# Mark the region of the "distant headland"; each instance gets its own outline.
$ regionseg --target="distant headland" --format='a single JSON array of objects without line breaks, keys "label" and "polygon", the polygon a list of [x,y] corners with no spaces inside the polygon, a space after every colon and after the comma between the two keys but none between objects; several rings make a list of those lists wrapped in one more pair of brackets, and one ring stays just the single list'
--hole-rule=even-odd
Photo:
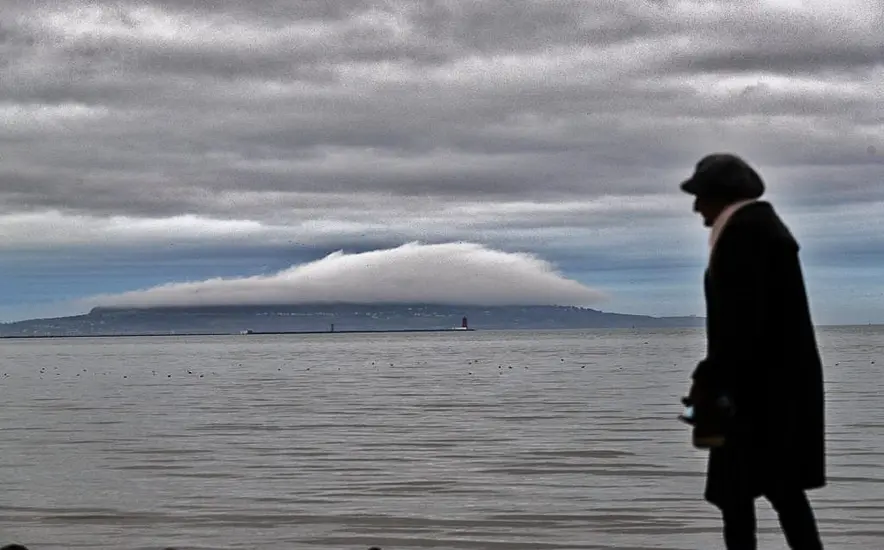
[{"label": "distant headland", "polygon": [[703,326],[704,319],[700,317],[659,317],[603,312],[595,309],[567,306],[485,306],[465,305],[324,303],[320,304],[207,306],[135,308],[98,307],[83,315],[46,319],[36,319],[0,324],[0,337],[124,336],[313,333],[414,332],[476,330],[630,328],[674,328]]}]

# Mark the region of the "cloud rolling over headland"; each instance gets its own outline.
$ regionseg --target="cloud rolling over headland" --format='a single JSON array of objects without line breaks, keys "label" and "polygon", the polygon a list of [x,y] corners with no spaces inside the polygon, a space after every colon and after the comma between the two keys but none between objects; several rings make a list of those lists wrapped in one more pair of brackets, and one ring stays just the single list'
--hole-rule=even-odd
[{"label": "cloud rolling over headland", "polygon": [[130,307],[283,304],[340,302],[353,303],[422,303],[490,305],[591,305],[604,299],[603,294],[562,276],[550,264],[531,255],[502,252],[471,243],[451,243],[431,245],[409,243],[396,248],[353,254],[335,252],[319,260],[268,275],[169,284],[147,289],[115,295],[98,296],[90,300],[94,305]]}]

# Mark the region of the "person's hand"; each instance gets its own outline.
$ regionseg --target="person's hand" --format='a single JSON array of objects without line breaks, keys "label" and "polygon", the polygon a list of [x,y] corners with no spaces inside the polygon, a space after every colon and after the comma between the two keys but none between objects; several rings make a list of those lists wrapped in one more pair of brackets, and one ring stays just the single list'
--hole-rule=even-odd
[{"label": "person's hand", "polygon": [[701,389],[697,382],[693,382],[689,390],[687,398],[691,403],[693,405],[695,405],[702,400],[703,393]]},{"label": "person's hand", "polygon": [[683,422],[690,425],[695,425],[696,421],[696,407],[698,391],[695,382],[691,387],[687,395],[681,398],[681,402],[685,407],[693,410],[692,413],[679,415],[678,418]]},{"label": "person's hand", "polygon": [[[693,412],[689,413],[683,414],[678,415],[678,419],[686,424],[693,426],[697,422]],[[686,407],[691,407],[688,399],[683,397],[682,401]]]},{"label": "person's hand", "polygon": [[712,395],[703,385],[695,381],[692,384],[686,399],[690,401],[690,405],[695,406],[700,406],[702,407],[709,404],[712,399]]}]

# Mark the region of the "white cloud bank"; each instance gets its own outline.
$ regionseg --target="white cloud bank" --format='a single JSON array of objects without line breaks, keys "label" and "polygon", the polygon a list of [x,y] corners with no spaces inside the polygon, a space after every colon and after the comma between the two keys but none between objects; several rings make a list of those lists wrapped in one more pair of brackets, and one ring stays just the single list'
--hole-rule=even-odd
[{"label": "white cloud bank", "polygon": [[290,268],[271,275],[226,279],[220,278],[196,282],[174,283],[116,295],[103,295],[88,300],[92,305],[126,307],[319,303],[337,302],[360,303],[430,303],[486,305],[590,305],[605,299],[602,293],[565,278],[549,263],[529,254],[503,252],[472,243],[424,244],[413,242],[395,248],[354,254],[335,252],[319,260]]}]

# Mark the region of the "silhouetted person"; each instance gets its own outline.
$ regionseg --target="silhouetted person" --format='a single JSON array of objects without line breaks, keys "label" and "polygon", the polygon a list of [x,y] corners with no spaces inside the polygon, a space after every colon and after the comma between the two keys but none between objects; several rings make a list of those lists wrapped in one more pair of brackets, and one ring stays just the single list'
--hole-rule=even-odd
[{"label": "silhouetted person", "polygon": [[711,229],[709,262],[705,275],[707,354],[694,370],[689,398],[697,407],[699,423],[703,410],[714,409],[720,395],[730,398],[731,416],[718,427],[724,436],[723,444],[711,443],[704,498],[722,511],[727,550],[756,550],[755,499],[764,495],[776,511],[789,546],[796,550],[818,550],[822,548],[814,514],[804,491],[826,485],[823,374],[795,239],[768,202],[759,200],[765,187],[757,172],[736,155],[714,154],[700,160],[692,177],[680,185],[682,190],[695,196],[694,209]]},{"label": "silhouetted person", "polygon": [[4,546],[3,546],[0,550],[28,550],[28,548],[22,545],[18,544],[9,544]]}]

